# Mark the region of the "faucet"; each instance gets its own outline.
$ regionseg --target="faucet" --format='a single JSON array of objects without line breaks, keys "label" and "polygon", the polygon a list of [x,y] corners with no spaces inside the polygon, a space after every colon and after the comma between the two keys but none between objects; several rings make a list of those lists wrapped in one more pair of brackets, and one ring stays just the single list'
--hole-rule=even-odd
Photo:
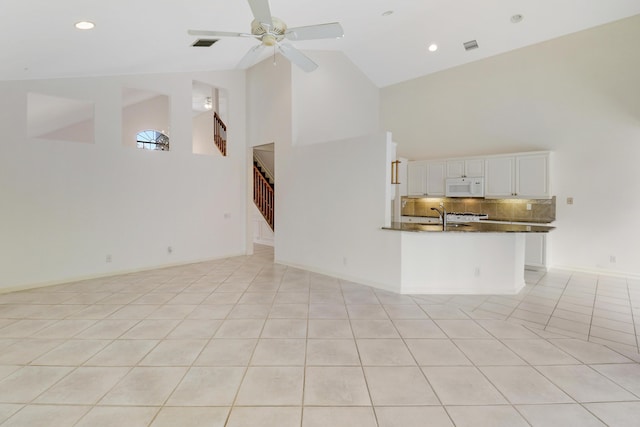
[{"label": "faucet", "polygon": [[436,210],[434,211],[438,212],[440,218],[442,222],[442,226],[443,232],[446,228],[447,224],[447,212],[445,208],[443,203],[440,203],[440,207],[442,210],[437,209],[439,208],[432,207],[431,210]]}]

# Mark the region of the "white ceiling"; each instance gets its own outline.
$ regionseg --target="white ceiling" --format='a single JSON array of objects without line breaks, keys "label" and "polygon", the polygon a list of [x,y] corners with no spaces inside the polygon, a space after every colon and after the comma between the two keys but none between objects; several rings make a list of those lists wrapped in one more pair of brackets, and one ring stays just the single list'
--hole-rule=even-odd
[{"label": "white ceiling", "polygon": [[[306,0],[271,0],[271,12],[292,27],[338,21],[342,24],[346,36],[340,40],[302,41],[293,44],[303,50],[342,50],[375,84],[381,87],[491,56],[640,13],[640,0]],[[250,32],[251,11],[246,0],[134,0],[91,1],[85,0],[2,0],[0,19],[0,80],[8,80],[124,74],[232,69],[256,40],[241,38],[225,38],[209,48],[191,48],[195,38],[186,34],[188,29]],[[93,31],[79,31],[72,26],[78,20],[91,20],[97,24]],[[480,48],[466,53],[461,43],[476,39]],[[522,14],[525,20],[514,25],[509,18],[515,14]],[[441,48],[435,53],[429,53],[426,48],[433,41]],[[387,10],[395,11],[390,16],[381,16]]]}]

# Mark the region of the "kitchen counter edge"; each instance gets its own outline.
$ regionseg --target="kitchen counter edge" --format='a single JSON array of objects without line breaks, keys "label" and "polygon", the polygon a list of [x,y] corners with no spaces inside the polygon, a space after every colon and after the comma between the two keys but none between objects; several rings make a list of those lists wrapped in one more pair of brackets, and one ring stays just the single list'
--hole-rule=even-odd
[{"label": "kitchen counter edge", "polygon": [[459,232],[484,233],[498,232],[509,233],[547,233],[556,228],[551,226],[535,225],[509,224],[477,222],[465,223],[462,226],[448,225],[446,230],[442,230],[442,224],[423,224],[395,222],[389,227],[381,227],[385,230],[416,232]]}]

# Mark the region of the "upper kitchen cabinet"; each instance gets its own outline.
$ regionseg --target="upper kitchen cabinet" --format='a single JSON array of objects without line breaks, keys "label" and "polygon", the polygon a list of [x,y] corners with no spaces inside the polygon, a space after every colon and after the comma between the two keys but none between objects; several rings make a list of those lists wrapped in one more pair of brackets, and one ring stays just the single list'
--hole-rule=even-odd
[{"label": "upper kitchen cabinet", "polygon": [[550,152],[522,154],[521,155],[488,157],[485,161],[485,197],[522,198],[546,198],[551,197],[550,184]]},{"label": "upper kitchen cabinet", "polygon": [[550,184],[550,153],[543,153],[527,155],[520,155],[516,157],[516,188],[517,196],[523,198],[544,198],[551,197]]},{"label": "upper kitchen cabinet", "polygon": [[427,194],[426,177],[426,162],[422,161],[413,161],[407,163],[407,196],[424,196]]},{"label": "upper kitchen cabinet", "polygon": [[474,178],[476,177],[484,177],[484,159],[480,158],[473,159],[462,159],[450,160],[446,162],[446,177],[449,178],[470,177]]},{"label": "upper kitchen cabinet", "polygon": [[444,196],[445,192],[445,181],[446,163],[443,161],[430,162],[424,161],[413,161],[408,163],[407,168],[407,196]]},{"label": "upper kitchen cabinet", "polygon": [[485,159],[485,197],[511,197],[515,196],[515,185],[514,181],[515,169],[515,158],[510,156],[508,157],[494,157]]},{"label": "upper kitchen cabinet", "polygon": [[446,163],[441,161],[436,162],[428,162],[426,170],[427,182],[427,196],[445,196],[445,179]]}]

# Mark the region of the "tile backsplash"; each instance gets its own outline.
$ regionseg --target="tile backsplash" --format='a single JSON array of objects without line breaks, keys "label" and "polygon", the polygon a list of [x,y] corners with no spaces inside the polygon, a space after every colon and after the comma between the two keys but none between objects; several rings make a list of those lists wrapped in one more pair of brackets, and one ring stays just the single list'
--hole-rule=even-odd
[{"label": "tile backsplash", "polygon": [[[415,216],[437,216],[437,213],[431,210],[432,207],[439,207],[440,203],[444,203],[445,209],[449,212],[467,212],[488,214],[490,220],[550,223],[556,220],[556,200],[555,196],[550,199],[489,199],[467,198],[424,198],[402,197],[402,215]],[[528,203],[532,209],[527,210]]]}]

